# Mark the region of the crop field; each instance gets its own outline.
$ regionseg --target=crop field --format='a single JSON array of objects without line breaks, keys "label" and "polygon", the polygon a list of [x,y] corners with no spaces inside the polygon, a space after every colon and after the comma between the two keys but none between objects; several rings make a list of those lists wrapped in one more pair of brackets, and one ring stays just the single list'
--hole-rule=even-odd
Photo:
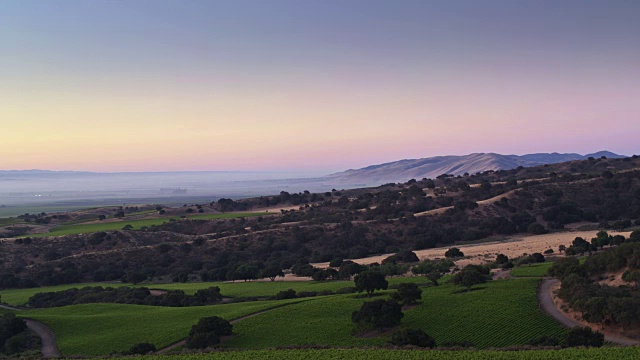
[{"label": "crop field", "polygon": [[[537,279],[512,279],[487,283],[470,292],[460,292],[461,288],[446,284],[438,287],[424,288],[422,304],[405,312],[402,325],[422,329],[435,338],[438,343],[469,341],[482,348],[524,344],[532,338],[543,335],[559,335],[564,331],[562,327],[539,310],[536,300]],[[350,319],[351,312],[358,309],[364,299],[348,295],[325,297],[275,310],[246,320],[237,325],[238,336],[224,345],[231,348],[262,348],[292,345],[319,345],[342,346],[383,345],[386,340],[379,338],[361,339],[352,335],[353,326]],[[262,329],[271,329],[268,333]]]},{"label": "crop field", "polygon": [[125,286],[131,286],[131,284],[117,283],[85,283],[83,284],[70,284],[46,287],[22,289],[13,289],[0,291],[1,300],[6,303],[15,306],[21,306],[25,304],[31,296],[41,292],[48,292],[61,291],[73,288],[80,288],[88,286],[116,287]]},{"label": "crop field", "polygon": [[[143,356],[144,360],[206,360],[210,359],[233,360],[255,359],[278,360],[339,360],[343,359],[366,360],[420,360],[424,359],[439,360],[581,360],[601,360],[606,359],[627,360],[638,359],[640,355],[640,347],[628,348],[600,348],[578,349],[547,350],[509,351],[454,351],[420,350],[364,349],[289,349],[234,351],[197,354],[190,354],[170,356]],[[135,357],[136,360],[142,357]]]},{"label": "crop field", "polygon": [[[275,296],[278,292],[289,289],[293,289],[297,292],[308,291],[319,291],[328,290],[335,291],[347,287],[354,287],[354,281],[342,281],[254,281],[244,282],[240,281],[232,283],[228,282],[211,282],[189,283],[154,284],[142,285],[153,289],[170,290],[183,290],[188,294],[192,294],[199,290],[214,286],[218,286],[225,297],[262,297]],[[393,277],[387,279],[390,286],[404,282],[409,282],[421,284],[429,282],[423,277]]]},{"label": "crop field", "polygon": [[490,282],[476,287],[480,289],[467,292],[459,292],[461,288],[448,285],[426,289],[423,293],[422,304],[414,309],[407,311],[402,323],[409,327],[420,328],[435,338],[438,343],[469,341],[479,348],[496,347],[524,344],[533,338],[543,335],[561,335],[565,329],[540,310],[537,303],[536,294],[539,279],[510,279]]},{"label": "crop field", "polygon": [[248,302],[197,307],[183,307],[179,308],[116,304],[85,304],[57,308],[23,311],[16,313],[22,317],[30,318],[43,322],[55,332],[59,350],[66,356],[79,355],[106,355],[127,350],[134,344],[146,341],[153,343],[159,348],[169,345],[186,337],[192,325],[196,324],[200,318],[208,316],[218,316],[230,320],[264,310],[306,300],[295,299],[293,300]]},{"label": "crop field", "polygon": [[229,348],[250,348],[254,349],[294,345],[364,346],[384,345],[385,340],[377,338],[362,338],[351,335],[354,327],[351,321],[351,313],[359,308],[365,298],[357,298],[352,294],[316,298],[310,301],[272,310],[268,312],[245,320],[236,324],[233,331],[239,334],[222,346]]},{"label": "crop field", "polygon": [[553,262],[545,262],[543,263],[531,264],[519,266],[511,270],[511,275],[515,277],[542,277],[547,275],[547,271],[553,264]]},{"label": "crop field", "polygon": [[[234,283],[226,282],[206,282],[184,283],[152,284],[143,284],[135,285],[123,283],[93,283],[71,284],[36,288],[4,290],[0,291],[1,300],[8,304],[16,306],[24,305],[35,293],[61,291],[73,288],[80,288],[88,286],[116,287],[127,286],[136,286],[162,290],[182,290],[189,294],[193,294],[199,290],[215,286],[219,286],[224,297],[264,297],[275,296],[278,292],[289,289],[293,289],[298,292],[305,291],[315,291],[330,290],[335,291],[347,287],[354,287],[354,281],[277,281],[273,282],[267,281],[253,281],[245,282],[239,281]],[[422,284],[427,281],[422,277],[395,277],[387,279],[391,286],[402,282],[411,282]]]},{"label": "crop field", "polygon": [[[55,236],[70,235],[85,233],[89,233],[101,231],[119,230],[127,225],[131,225],[134,230],[144,227],[157,226],[170,221],[171,217],[157,217],[157,218],[133,220],[129,221],[125,219],[121,221],[85,224],[79,224],[63,225],[54,227],[47,233],[28,235],[32,237]],[[233,213],[211,214],[202,214],[187,216],[188,219],[195,220],[224,219],[259,216],[270,215],[266,213]],[[174,217],[175,221],[180,221]]]}]

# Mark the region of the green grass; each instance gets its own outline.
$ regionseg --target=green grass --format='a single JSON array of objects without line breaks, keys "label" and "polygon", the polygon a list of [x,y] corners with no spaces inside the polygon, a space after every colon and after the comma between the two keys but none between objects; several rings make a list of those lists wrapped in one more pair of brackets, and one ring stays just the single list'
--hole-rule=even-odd
[{"label": "green grass", "polygon": [[542,263],[530,264],[520,266],[515,268],[511,270],[511,275],[515,277],[542,277],[547,275],[547,271],[553,264],[553,262],[546,262]]},{"label": "green grass", "polygon": [[146,341],[153,343],[159,348],[169,345],[186,337],[192,325],[196,324],[200,318],[208,316],[219,316],[229,320],[267,309],[301,301],[299,298],[293,300],[248,302],[197,307],[185,307],[179,308],[116,304],[92,304],[76,305],[57,308],[22,311],[16,314],[22,317],[32,318],[48,325],[55,333],[59,350],[66,356],[79,355],[107,355],[113,352],[120,352],[128,349],[134,344]]},{"label": "green grass", "polygon": [[[123,283],[92,283],[72,284],[35,288],[1,290],[0,294],[2,301],[15,306],[20,306],[25,304],[31,296],[37,293],[46,292],[62,291],[72,288],[80,288],[88,286],[116,287],[125,286],[134,286],[147,287],[152,289],[171,290],[182,290],[189,294],[193,294],[199,290],[208,288],[214,286],[220,287],[222,294],[226,297],[262,297],[275,296],[278,292],[292,288],[298,292],[303,291],[315,291],[330,290],[335,291],[347,287],[354,287],[353,281],[325,281],[321,282],[311,281],[276,281],[274,282],[234,282],[236,283],[218,282],[177,283],[161,284],[143,284],[135,285]],[[388,279],[390,285],[405,282],[426,283],[425,279],[421,277],[413,277],[409,278],[397,277]]]},{"label": "green grass", "polygon": [[[170,356],[143,356],[143,360],[205,360],[209,359],[232,360],[250,360],[254,359],[275,360],[340,360],[344,359],[363,360],[421,360],[425,359],[438,360],[585,360],[602,360],[606,359],[627,360],[639,359],[640,355],[640,347],[628,347],[626,348],[600,348],[578,349],[547,350],[509,351],[457,351],[417,350],[367,349],[289,349],[267,350],[235,351],[198,354],[189,354]],[[142,357],[135,357],[136,360]]]},{"label": "green grass", "polygon": [[[422,304],[405,312],[403,326],[422,329],[435,338],[438,343],[469,341],[482,348],[525,344],[529,339],[543,335],[560,335],[563,331],[562,327],[539,310],[536,299],[537,279],[512,279],[487,283],[468,293],[458,293],[462,288],[447,284],[436,287],[424,288]],[[320,298],[262,314],[239,323],[236,328],[239,335],[227,343],[224,347],[239,348],[263,348],[293,345],[318,345],[341,346],[382,345],[385,340],[380,338],[364,339],[352,336],[351,312],[358,309],[363,300],[352,295],[341,295]]]},{"label": "green grass", "polygon": [[351,335],[354,327],[351,321],[351,312],[359,308],[364,299],[355,297],[351,294],[315,298],[307,302],[292,305],[264,313],[240,322],[234,326],[234,332],[238,334],[222,346],[229,348],[264,348],[293,345],[364,346],[384,345],[385,340],[377,338],[362,338]]},{"label": "green grass", "polygon": [[46,287],[22,289],[13,289],[0,291],[1,300],[9,305],[20,306],[26,304],[29,298],[37,293],[44,292],[48,292],[61,291],[73,288],[80,288],[88,286],[118,287],[123,286],[131,286],[130,284],[116,283],[85,283],[83,284],[70,284]]},{"label": "green grass", "polygon": [[[47,233],[43,233],[28,235],[32,237],[57,236],[70,235],[103,231],[120,230],[127,225],[131,225],[135,231],[143,227],[157,226],[170,221],[171,217],[156,217],[158,218],[133,220],[127,221],[126,218],[120,221],[114,222],[105,222],[89,224],[78,224],[62,225],[54,227]],[[221,214],[202,214],[187,216],[188,219],[194,220],[217,219],[225,219],[269,215],[269,213],[223,213]],[[172,217],[177,221],[179,221],[179,217]]]},{"label": "green grass", "polygon": [[23,223],[25,222],[21,219],[16,218],[12,217],[8,217],[10,218],[0,218],[0,226],[4,226],[18,224]]},{"label": "green grass", "polygon": [[[317,291],[328,290],[335,291],[347,287],[354,287],[354,281],[290,281],[258,282],[254,281],[246,282],[239,281],[234,283],[224,282],[181,283],[141,285],[154,289],[171,290],[183,290],[188,294],[192,294],[201,289],[205,289],[212,286],[217,286],[221,289],[221,293],[227,297],[262,297],[275,296],[278,292],[289,289],[293,289],[297,292],[306,291]],[[403,282],[411,282],[420,284],[429,282],[423,277],[396,277],[387,279],[390,285],[397,284]]]}]

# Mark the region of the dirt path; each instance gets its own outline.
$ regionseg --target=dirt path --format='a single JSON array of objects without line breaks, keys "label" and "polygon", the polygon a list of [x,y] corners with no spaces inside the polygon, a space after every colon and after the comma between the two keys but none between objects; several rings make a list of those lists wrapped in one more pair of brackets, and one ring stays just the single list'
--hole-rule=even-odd
[{"label": "dirt path", "polygon": [[509,269],[507,270],[499,270],[493,273],[492,275],[492,279],[495,280],[502,279],[506,279],[511,278],[511,270]]},{"label": "dirt path", "polygon": [[[61,357],[61,355],[57,348],[55,335],[51,329],[43,323],[30,319],[24,319],[27,326],[30,330],[40,337],[41,341],[41,351],[43,358],[54,358]],[[0,304],[0,308],[15,311],[22,311],[23,309],[16,307],[8,305]]]},{"label": "dirt path", "polygon": [[8,310],[17,311],[23,310],[22,309],[8,305],[6,305],[0,304],[0,308]]},{"label": "dirt path", "polygon": [[56,358],[61,357],[61,355],[57,348],[55,335],[51,329],[42,323],[40,322],[29,319],[25,319],[28,328],[35,333],[41,338],[41,352],[43,358]]},{"label": "dirt path", "polygon": [[[564,326],[569,328],[579,326],[585,326],[564,314],[555,304],[553,298],[553,289],[559,285],[559,280],[547,278],[542,280],[538,288],[538,302],[541,308],[548,314]],[[608,333],[605,333],[605,340],[611,342],[627,346],[639,345],[640,341]]]},{"label": "dirt path", "polygon": [[[260,315],[279,308],[284,307],[290,305],[297,304],[300,302],[292,302],[294,303],[283,304],[283,305],[271,308],[257,312],[240,317],[228,322],[232,325],[244,320]],[[156,351],[155,354],[164,354],[176,349],[186,344],[186,338]]]},{"label": "dirt path", "polygon": [[[514,190],[509,191],[497,196],[484,200],[477,201],[477,205],[487,205],[495,203],[503,198],[507,198],[513,194]],[[454,208],[454,206],[447,206],[449,207],[444,207],[417,213],[414,213],[414,216],[424,216],[441,214],[450,209]]]}]

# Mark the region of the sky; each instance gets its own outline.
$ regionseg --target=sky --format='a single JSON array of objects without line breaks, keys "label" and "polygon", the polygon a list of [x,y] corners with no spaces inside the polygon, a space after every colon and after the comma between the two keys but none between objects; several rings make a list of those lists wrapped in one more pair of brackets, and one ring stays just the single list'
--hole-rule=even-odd
[{"label": "sky", "polygon": [[640,1],[631,0],[610,1],[410,0],[196,0],[76,1],[4,0],[0,2],[0,169],[30,169],[111,171],[253,170],[331,172],[402,159],[481,152],[516,154],[539,152],[568,152],[587,153],[605,149],[627,155],[639,153],[637,143],[640,128]]}]

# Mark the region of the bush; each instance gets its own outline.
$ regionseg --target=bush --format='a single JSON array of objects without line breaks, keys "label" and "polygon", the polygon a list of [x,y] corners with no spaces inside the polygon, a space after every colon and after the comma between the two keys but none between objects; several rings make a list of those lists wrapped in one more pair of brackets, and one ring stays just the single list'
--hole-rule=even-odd
[{"label": "bush", "polygon": [[531,224],[527,227],[527,232],[536,235],[545,234],[547,231],[544,226],[536,222]]},{"label": "bush", "polygon": [[445,257],[448,258],[453,258],[464,257],[464,253],[458,248],[454,248],[451,248],[445,252]]},{"label": "bush", "polygon": [[421,329],[402,329],[392,334],[391,343],[398,346],[413,345],[415,346],[432,348],[436,346],[435,339],[427,334]]},{"label": "bush", "polygon": [[391,297],[393,299],[404,305],[408,305],[416,303],[417,299],[421,299],[422,290],[418,288],[418,286],[414,283],[402,283],[398,285],[397,291],[392,294]]},{"label": "bush", "polygon": [[565,337],[563,344],[564,347],[575,347],[579,346],[596,347],[601,347],[604,342],[604,335],[597,331],[594,332],[591,328],[587,327],[575,327],[568,331]]},{"label": "bush", "polygon": [[136,354],[141,355],[145,355],[149,353],[157,351],[156,350],[156,346],[153,344],[146,342],[142,342],[144,343],[139,343],[132,346],[129,351],[124,354],[127,355],[131,355]]},{"label": "bush", "polygon": [[292,299],[297,297],[296,291],[292,289],[288,289],[288,290],[281,291],[276,294],[276,300]]},{"label": "bush", "polygon": [[364,302],[362,305],[360,310],[352,312],[352,322],[358,324],[366,324],[378,328],[384,328],[396,326],[400,324],[401,320],[404,316],[400,305],[394,300],[374,300],[376,301]]},{"label": "bush", "polygon": [[202,349],[216,345],[220,343],[220,337],[227,336],[232,334],[232,325],[226,320],[216,316],[201,318],[197,324],[193,326],[186,340],[185,346],[188,348],[197,349]]},{"label": "bush", "polygon": [[543,335],[543,336],[538,337],[532,339],[528,341],[528,345],[537,346],[556,346],[560,343],[559,342],[555,337]]}]

